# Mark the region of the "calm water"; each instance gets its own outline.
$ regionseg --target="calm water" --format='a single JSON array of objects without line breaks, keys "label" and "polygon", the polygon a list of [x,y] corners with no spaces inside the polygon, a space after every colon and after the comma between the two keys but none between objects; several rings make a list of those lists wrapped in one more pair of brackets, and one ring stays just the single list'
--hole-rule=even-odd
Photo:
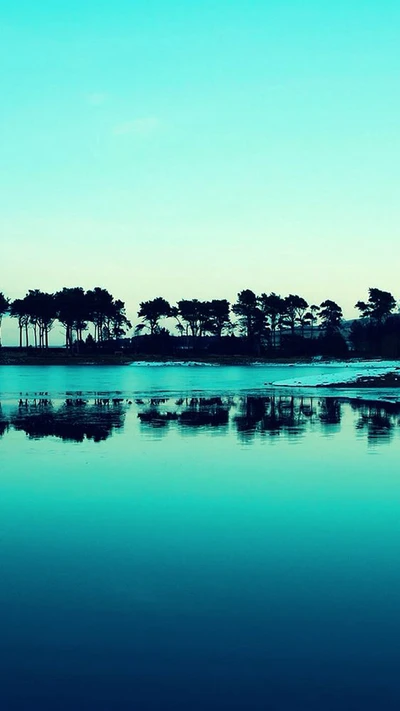
[{"label": "calm water", "polygon": [[400,565],[397,558],[400,544],[400,405],[339,397],[335,393],[273,393],[260,387],[272,379],[263,368],[113,368],[4,368],[0,370],[0,708],[6,710],[161,710],[358,710],[399,708]]}]

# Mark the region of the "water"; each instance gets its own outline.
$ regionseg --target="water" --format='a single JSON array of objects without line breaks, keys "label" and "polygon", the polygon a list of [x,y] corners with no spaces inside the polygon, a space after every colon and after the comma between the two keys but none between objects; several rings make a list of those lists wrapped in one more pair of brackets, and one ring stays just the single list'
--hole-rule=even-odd
[{"label": "water", "polygon": [[262,369],[139,369],[117,368],[41,369],[8,368],[0,371],[2,406],[0,413],[0,708],[10,711],[27,709],[119,711],[232,709],[261,710],[399,709],[400,697],[398,638],[400,630],[399,503],[400,405],[339,396],[335,393],[273,393],[256,387],[257,378],[267,380]]},{"label": "water", "polygon": [[53,395],[69,392],[95,393],[100,392],[109,393],[118,392],[127,394],[168,393],[176,393],[197,391],[204,392],[231,392],[235,394],[240,391],[262,390],[267,383],[305,376],[339,372],[359,372],[363,366],[358,363],[350,363],[345,366],[338,364],[247,366],[225,366],[183,367],[178,365],[160,366],[156,364],[142,367],[132,366],[119,367],[115,366],[0,366],[0,397],[4,398],[13,395],[49,392]]}]

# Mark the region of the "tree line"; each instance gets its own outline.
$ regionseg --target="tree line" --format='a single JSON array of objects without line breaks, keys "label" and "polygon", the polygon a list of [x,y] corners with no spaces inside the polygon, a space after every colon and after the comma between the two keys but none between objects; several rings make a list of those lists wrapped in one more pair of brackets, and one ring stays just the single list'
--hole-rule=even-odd
[{"label": "tree line", "polygon": [[[344,355],[350,346],[355,352],[374,355],[400,355],[400,317],[394,296],[390,292],[370,287],[367,300],[355,303],[361,317],[352,321],[349,330],[344,322],[342,308],[333,300],[327,299],[318,304],[309,304],[305,298],[296,294],[282,296],[272,292],[258,295],[248,288],[238,293],[236,302],[231,305],[227,299],[202,300],[196,299],[182,299],[173,305],[161,296],[140,303],[137,314],[139,321],[134,330],[134,339],[145,352],[167,352],[173,349],[171,328],[180,336],[190,337],[193,350],[207,337],[213,337],[215,349],[219,343],[218,352],[243,352],[255,355],[274,353],[301,355],[323,354]],[[101,348],[127,335],[133,327],[127,316],[124,302],[116,298],[106,289],[99,287],[86,291],[81,287],[64,288],[54,294],[37,289],[28,291],[24,298],[11,301],[0,291],[0,345],[1,341],[1,317],[7,314],[18,322],[20,348],[32,346],[39,349],[48,349],[50,332],[57,320],[65,330],[65,348],[70,351],[82,347]]]},{"label": "tree line", "polygon": [[115,298],[105,289],[99,287],[86,291],[81,287],[65,288],[55,293],[47,293],[37,289],[28,291],[24,298],[11,301],[0,291],[0,329],[1,327],[1,317],[8,314],[17,321],[19,330],[19,347],[32,345],[36,348],[45,349],[49,348],[49,333],[57,321],[65,328],[65,348],[70,351],[74,345],[83,342],[83,334],[87,331],[89,324],[93,324],[93,334],[89,336],[95,344],[123,336],[131,328],[131,324],[126,315],[124,302]]},{"label": "tree line", "polygon": [[266,350],[274,350],[282,346],[284,335],[289,333],[293,342],[298,329],[303,340],[307,326],[312,339],[318,323],[326,336],[333,336],[339,333],[343,315],[341,307],[335,302],[328,299],[319,305],[309,304],[303,297],[291,294],[285,297],[273,293],[257,295],[251,290],[247,289],[239,292],[236,302],[232,305],[225,299],[206,301],[182,299],[172,306],[164,298],[160,297],[141,303],[138,315],[141,320],[135,330],[136,334],[146,330],[152,336],[165,334],[165,329],[161,324],[165,318],[175,319],[175,327],[179,334],[199,338],[203,336],[230,336],[237,334],[243,338],[250,351],[259,354]]},{"label": "tree line", "polygon": [[165,318],[175,319],[177,332],[197,339],[207,335],[221,338],[236,334],[241,337],[245,352],[256,355],[280,354],[285,355],[346,355],[350,347],[356,354],[400,357],[400,319],[395,298],[390,292],[371,286],[366,301],[358,300],[354,307],[359,311],[359,318],[352,321],[350,325],[344,321],[342,307],[331,299],[326,299],[319,304],[309,304],[305,298],[294,293],[283,297],[273,292],[258,295],[248,288],[239,292],[235,303],[231,305],[226,299],[207,301],[195,299],[178,301],[176,305],[170,305],[168,301],[161,297],[140,303],[138,314],[140,321],[134,333],[147,332],[152,339],[166,337],[168,333],[162,324]]}]

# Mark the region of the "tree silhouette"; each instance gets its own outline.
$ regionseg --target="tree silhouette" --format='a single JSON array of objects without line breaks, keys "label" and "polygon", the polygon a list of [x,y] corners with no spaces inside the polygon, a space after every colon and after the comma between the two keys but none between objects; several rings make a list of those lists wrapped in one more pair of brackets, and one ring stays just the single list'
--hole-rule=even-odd
[{"label": "tree silhouette", "polygon": [[331,300],[325,300],[321,305],[320,316],[323,332],[320,336],[319,341],[322,354],[337,356],[346,356],[348,349],[347,344],[341,332],[342,320],[343,315],[341,307],[335,302]]},{"label": "tree silhouette", "polygon": [[271,336],[272,347],[275,349],[277,345],[276,340],[276,333],[279,326],[280,322],[286,311],[285,300],[279,295],[278,295],[273,292],[269,295],[262,293],[259,301],[261,309],[268,320]]},{"label": "tree silhouette", "polygon": [[320,318],[325,334],[330,334],[339,332],[341,326],[343,315],[341,307],[335,302],[328,299],[320,304]]},{"label": "tree silhouette", "polygon": [[[183,348],[222,355],[266,355],[273,351],[283,356],[309,355],[344,355],[347,345],[341,333],[343,315],[341,307],[328,298],[319,305],[309,306],[304,298],[296,294],[283,297],[274,292],[258,295],[249,288],[239,292],[232,309],[227,299],[182,299],[173,307],[161,296],[140,303],[138,314],[141,321],[136,328],[136,335],[146,328],[150,336],[157,335],[156,344],[149,338],[124,343],[124,349],[145,353],[174,355]],[[56,320],[65,328],[65,348],[78,351],[88,330],[90,338],[86,339],[92,350],[106,350],[113,346],[114,340],[126,335],[131,326],[127,316],[124,302],[115,298],[107,289],[99,287],[86,291],[81,287],[65,287],[53,294],[31,288],[23,298],[16,299],[11,303],[0,291],[0,346],[2,317],[7,313],[18,322],[20,348],[34,346],[40,349],[48,349],[50,332]],[[369,288],[367,301],[358,301],[356,307],[360,313],[360,318],[344,326],[343,331],[348,337],[354,352],[391,357],[400,357],[400,313],[395,312],[396,302],[392,293],[376,288]],[[182,342],[161,325],[162,318],[176,318],[179,335],[193,336],[193,343]],[[236,317],[236,322],[231,323],[231,310]],[[239,333],[242,337],[222,338]],[[318,333],[318,340],[313,337],[316,329]]]},{"label": "tree silhouette", "polygon": [[177,302],[178,311],[173,313],[178,316],[180,322],[186,323],[186,333],[190,330],[191,335],[194,337],[201,335],[202,323],[204,328],[204,311],[202,308],[202,303],[197,299],[183,299]]},{"label": "tree silhouette", "polygon": [[252,290],[246,289],[238,293],[237,302],[233,305],[232,310],[239,318],[239,325],[248,342],[252,352],[258,355],[261,349],[261,340],[266,331],[266,320],[265,315],[259,305],[259,299]]},{"label": "tree silhouette", "polygon": [[109,323],[110,327],[110,335],[114,338],[119,338],[125,335],[127,331],[132,328],[132,324],[128,319],[126,315],[125,304],[123,301],[117,299],[113,301],[112,315]]},{"label": "tree silhouette", "polygon": [[25,299],[16,299],[11,303],[10,310],[10,317],[18,319],[19,337],[19,346],[22,350],[23,344],[23,333],[25,333],[26,341],[26,347],[28,347],[28,334],[29,316],[26,308]]},{"label": "tree silhouette", "polygon": [[35,347],[44,348],[48,348],[49,343],[48,339],[49,333],[57,316],[55,298],[53,294],[47,293],[37,289],[29,291],[24,300],[25,307],[29,320],[29,324],[33,327]]},{"label": "tree silhouette", "polygon": [[[197,299],[179,301],[177,309],[173,308],[170,313],[177,318],[178,324],[177,328],[182,333],[190,331],[191,335],[197,337],[201,337],[207,334],[213,335],[221,337],[223,330],[231,328],[230,317],[230,306],[227,300],[223,300],[201,301]],[[186,328],[181,324],[186,322]]]},{"label": "tree silhouette", "polygon": [[96,287],[86,293],[86,301],[88,314],[88,318],[94,325],[94,337],[96,342],[101,342],[110,338],[111,324],[113,317],[115,313],[114,308],[113,297],[106,288]]},{"label": "tree silhouette", "polygon": [[259,333],[260,329],[260,325],[264,320],[264,315],[259,307],[259,302],[258,298],[254,292],[248,289],[239,292],[236,303],[233,305],[232,310],[239,318],[239,323],[242,330],[248,339]]},{"label": "tree silhouette", "polygon": [[302,335],[304,335],[304,317],[308,308],[308,304],[306,300],[298,295],[289,294],[284,300],[285,308],[285,314],[284,319],[289,326],[291,331],[291,335],[294,336],[295,332],[295,327],[298,322],[302,329]]},{"label": "tree silhouette", "polygon": [[150,330],[150,335],[155,335],[159,330],[159,323],[162,318],[167,318],[171,316],[171,307],[168,301],[161,297],[156,297],[154,299],[140,303],[140,307],[138,313],[138,317],[142,319],[142,323],[137,326],[135,330],[140,331],[147,326]]},{"label": "tree silhouette", "polygon": [[317,305],[313,304],[309,307],[309,311],[305,314],[303,318],[304,322],[310,325],[310,332],[311,330],[310,338],[313,339],[314,335],[314,328],[318,320],[318,316],[321,308]]},{"label": "tree silhouette", "polygon": [[208,330],[214,335],[221,337],[224,330],[231,328],[230,313],[230,305],[227,299],[214,299],[207,303],[208,319]]},{"label": "tree silhouette", "polygon": [[87,322],[89,318],[89,308],[90,304],[83,288],[79,287],[65,288],[55,294],[55,302],[57,319],[65,327],[65,345],[67,350],[71,350],[73,343],[73,333],[75,329],[78,342],[82,339],[82,333],[87,327]]},{"label": "tree silhouette", "polygon": [[369,288],[369,297],[367,302],[359,301],[354,306],[359,310],[363,318],[368,317],[380,324],[392,313],[396,306],[396,301],[393,295],[389,292],[381,290],[377,288]]},{"label": "tree silhouette", "polygon": [[5,314],[8,313],[10,307],[10,303],[8,298],[6,298],[4,294],[0,291],[0,348],[2,344],[1,335],[2,319]]},{"label": "tree silhouette", "polygon": [[124,301],[116,300],[107,290],[97,287],[91,291],[85,292],[82,287],[64,288],[54,294],[43,292],[38,289],[30,290],[23,299],[15,299],[9,307],[10,315],[18,320],[19,334],[19,346],[23,347],[23,335],[25,335],[25,345],[29,347],[29,328],[33,329],[34,345],[39,348],[49,348],[49,333],[56,319],[65,329],[65,344],[67,350],[71,350],[74,343],[74,335],[77,349],[83,341],[83,332],[87,330],[89,322],[93,323],[97,342],[120,337],[132,326],[126,316]]}]

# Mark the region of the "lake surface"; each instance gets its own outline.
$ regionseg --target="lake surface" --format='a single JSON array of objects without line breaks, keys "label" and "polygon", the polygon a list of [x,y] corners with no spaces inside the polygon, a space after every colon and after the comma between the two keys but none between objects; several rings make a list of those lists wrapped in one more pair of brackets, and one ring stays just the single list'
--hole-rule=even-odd
[{"label": "lake surface", "polygon": [[399,654],[400,614],[400,405],[382,400],[384,392],[349,399],[346,393],[273,391],[262,384],[272,380],[268,368],[118,368],[4,367],[0,369],[0,708],[6,711],[38,709],[116,711],[236,709],[286,711],[398,709],[400,705]]}]

